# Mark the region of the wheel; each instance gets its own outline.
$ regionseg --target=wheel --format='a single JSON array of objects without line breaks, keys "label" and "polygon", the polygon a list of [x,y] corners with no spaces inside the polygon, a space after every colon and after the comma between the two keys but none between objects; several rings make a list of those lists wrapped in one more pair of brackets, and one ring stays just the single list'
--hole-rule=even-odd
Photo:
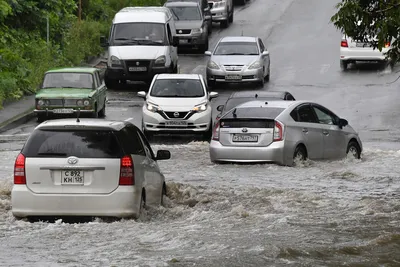
[{"label": "wheel", "polygon": [[175,67],[174,65],[173,72],[171,73],[177,74],[179,72],[178,69],[178,65],[176,65]]},{"label": "wheel", "polygon": [[343,71],[347,70],[348,64],[348,62],[343,60],[340,61],[340,66]]},{"label": "wheel", "polygon": [[[259,81],[257,83],[262,89],[264,87],[265,81],[265,77],[264,77]],[[264,74],[264,71],[263,72]]]},{"label": "wheel", "polygon": [[212,120],[211,120],[209,128],[206,132],[203,133],[203,140],[209,142],[211,141],[212,134],[213,128]]},{"label": "wheel", "polygon": [[92,114],[92,118],[98,118],[99,116],[99,112],[97,110],[97,104],[95,104],[94,111]]},{"label": "wheel", "polygon": [[212,23],[211,23],[208,28],[208,34],[212,34]]},{"label": "wheel", "polygon": [[141,200],[139,206],[139,210],[138,215],[137,213],[134,217],[134,219],[138,219],[140,216],[142,212],[146,207],[145,202],[146,202],[145,199],[145,192],[143,189],[141,196]]},{"label": "wheel", "polygon": [[360,159],[361,157],[361,151],[360,147],[356,141],[350,141],[348,145],[347,150],[346,152],[347,156],[351,156],[357,159]]},{"label": "wheel", "polygon": [[205,42],[205,44],[200,45],[200,52],[203,53],[208,50],[209,46],[209,40],[208,35]]},{"label": "wheel", "polygon": [[294,151],[293,160],[295,164],[298,162],[304,162],[307,158],[307,154],[306,150],[303,145],[298,145]]},{"label": "wheel", "polygon": [[166,186],[164,182],[161,192],[161,196],[160,205],[163,206],[164,206],[165,202],[164,204],[164,196],[168,195],[167,194],[166,190]]},{"label": "wheel", "polygon": [[229,23],[233,23],[234,18],[234,14],[233,11],[229,17]]},{"label": "wheel", "polygon": [[109,89],[116,89],[118,87],[119,81],[114,79],[111,79],[106,76],[105,75],[105,79],[104,79],[106,87]]},{"label": "wheel", "polygon": [[103,118],[106,116],[106,102],[104,102],[104,106],[103,107],[99,112],[98,117]]},{"label": "wheel", "polygon": [[223,21],[221,21],[220,26],[223,28],[227,28],[229,25],[229,18]]},{"label": "wheel", "polygon": [[207,80],[207,86],[211,88],[216,87],[216,81],[212,80]]},{"label": "wheel", "polygon": [[269,82],[270,80],[270,66],[268,66],[268,73],[265,77],[265,79],[264,77],[265,82]]}]

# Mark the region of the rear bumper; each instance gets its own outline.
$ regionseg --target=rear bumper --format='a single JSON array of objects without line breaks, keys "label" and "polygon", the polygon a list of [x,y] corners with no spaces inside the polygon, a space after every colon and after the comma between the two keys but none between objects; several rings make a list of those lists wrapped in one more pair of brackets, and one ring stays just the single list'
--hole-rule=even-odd
[{"label": "rear bumper", "polygon": [[120,218],[138,216],[141,197],[141,191],[131,186],[119,186],[116,190],[109,194],[36,194],[29,190],[26,185],[14,185],[11,194],[12,210],[12,214],[17,217],[42,216],[93,216],[116,217]]},{"label": "rear bumper", "polygon": [[226,146],[222,145],[219,141],[212,140],[210,144],[210,158],[212,162],[273,162],[278,164],[285,165],[289,163],[284,161],[284,142],[272,142],[269,146],[263,147],[250,147],[230,146]]},{"label": "rear bumper", "polygon": [[374,50],[366,48],[367,49],[347,48],[341,48],[340,51],[340,59],[346,61],[383,61],[387,60],[385,55],[383,54],[389,50],[387,49],[382,49],[382,53],[377,49]]}]

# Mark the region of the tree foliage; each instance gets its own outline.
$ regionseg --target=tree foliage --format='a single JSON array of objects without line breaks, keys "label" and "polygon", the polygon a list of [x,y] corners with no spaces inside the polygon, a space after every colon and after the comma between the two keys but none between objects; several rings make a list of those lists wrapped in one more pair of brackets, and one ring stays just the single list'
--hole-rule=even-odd
[{"label": "tree foliage", "polygon": [[364,42],[370,41],[369,37],[376,37],[371,44],[381,52],[387,42],[391,42],[391,48],[386,55],[388,57],[394,62],[398,62],[400,58],[400,0],[343,0],[335,7],[338,9],[337,13],[332,16],[331,19],[335,26],[348,36],[357,41]]}]

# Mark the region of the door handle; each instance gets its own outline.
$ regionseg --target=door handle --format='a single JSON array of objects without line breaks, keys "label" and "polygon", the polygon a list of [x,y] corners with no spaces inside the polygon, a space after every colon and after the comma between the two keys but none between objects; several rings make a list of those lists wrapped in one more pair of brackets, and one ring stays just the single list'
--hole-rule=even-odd
[{"label": "door handle", "polygon": [[304,133],[308,133],[308,129],[307,128],[303,128],[302,131]]},{"label": "door handle", "polygon": [[323,134],[327,136],[329,135],[329,132],[327,131],[323,131]]}]

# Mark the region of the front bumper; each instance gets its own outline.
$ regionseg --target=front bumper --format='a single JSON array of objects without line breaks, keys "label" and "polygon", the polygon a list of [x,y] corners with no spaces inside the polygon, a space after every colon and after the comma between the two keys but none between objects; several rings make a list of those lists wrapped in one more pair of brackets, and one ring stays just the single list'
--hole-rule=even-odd
[{"label": "front bumper", "polygon": [[[207,33],[205,32],[201,32],[203,33],[195,35],[193,34],[179,34],[175,35],[179,38],[179,46],[190,46],[205,45],[208,41],[206,37],[207,37]],[[176,31],[179,32],[179,30]]]},{"label": "front bumper", "polygon": [[12,214],[17,217],[42,216],[93,216],[116,217],[120,218],[136,216],[139,212],[139,206],[141,195],[141,190],[136,190],[136,187],[126,186],[121,186],[111,193],[107,194],[36,194],[29,190],[26,185],[14,185],[11,193],[12,209]]},{"label": "front bumper", "polygon": [[226,7],[221,7],[223,8],[215,8],[211,9],[212,19],[213,22],[219,22],[227,20],[229,16],[228,13],[228,11]]},{"label": "front bumper", "polygon": [[[147,110],[146,104],[143,107],[143,129],[149,132],[168,133],[199,133],[208,131],[211,126],[212,128],[212,111],[209,106],[206,110],[200,113],[187,111],[179,111],[179,118],[175,119],[173,115],[176,111],[162,111],[155,113]],[[167,124],[171,123],[171,125]]]},{"label": "front bumper", "polygon": [[43,115],[49,116],[50,115],[66,115],[77,114],[78,112],[81,114],[91,114],[95,112],[93,109],[88,110],[84,109],[73,108],[67,107],[56,107],[58,108],[53,108],[35,109],[34,112],[37,116],[38,114]]},{"label": "front bumper", "polygon": [[[207,67],[206,70],[206,76],[208,81],[223,82],[231,83],[246,82],[258,82],[263,80],[264,79],[263,70],[262,68],[249,70],[250,69],[245,69],[241,71],[225,71],[222,66],[219,70],[211,69]],[[231,76],[234,75],[238,76],[238,79],[227,79],[226,80],[227,76]]]},{"label": "front bumper", "polygon": [[[132,59],[132,60],[121,60],[121,66],[117,67],[118,66],[111,66],[113,67],[108,66],[105,72],[105,76],[107,79],[118,80],[144,81],[151,81],[156,74],[168,73],[172,73],[172,68],[169,66],[159,66],[154,64],[154,60],[137,60]],[[139,68],[137,67],[146,68],[145,70],[137,71],[132,71],[132,68]]]},{"label": "front bumper", "polygon": [[341,46],[340,53],[340,60],[349,61],[387,61],[386,56],[383,54],[388,51],[388,49],[382,49],[381,53],[378,49],[373,50],[371,47],[371,49],[367,48],[363,49],[359,48],[360,49],[354,48],[342,48]]},{"label": "front bumper", "polygon": [[222,145],[219,141],[211,140],[209,150],[211,162],[270,162],[277,163],[283,165],[289,164],[285,159],[284,141],[274,142],[267,146],[263,147],[252,147],[230,146],[226,146]]}]

